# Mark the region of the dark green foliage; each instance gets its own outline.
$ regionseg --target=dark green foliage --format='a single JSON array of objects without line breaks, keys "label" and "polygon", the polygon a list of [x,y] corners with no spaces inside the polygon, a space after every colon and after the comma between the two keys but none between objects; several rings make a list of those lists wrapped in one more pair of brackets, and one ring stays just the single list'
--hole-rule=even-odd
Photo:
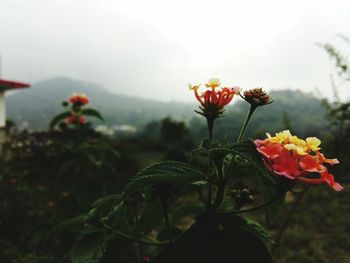
[{"label": "dark green foliage", "polygon": [[202,214],[197,218],[197,222],[183,235],[173,244],[163,251],[154,262],[169,263],[182,262],[186,263],[197,262],[211,263],[213,262],[224,263],[235,262],[248,263],[255,262],[270,263],[272,260],[267,249],[262,241],[254,234],[248,230],[248,225],[243,218],[236,216],[232,216],[212,214]]},{"label": "dark green foliage", "polygon": [[81,111],[82,114],[86,116],[94,117],[102,121],[104,121],[104,119],[100,113],[96,110],[92,108],[83,108]]},{"label": "dark green foliage", "polygon": [[59,123],[63,120],[64,120],[71,115],[71,111],[65,111],[55,116],[50,123],[50,128],[52,129]]},{"label": "dark green foliage", "polygon": [[163,218],[163,208],[162,208],[160,200],[155,200],[151,201],[146,204],[142,214],[139,219],[134,228],[133,232],[133,236],[138,237],[142,237],[140,236],[146,235],[146,236],[162,222]]},{"label": "dark green foliage", "polygon": [[71,253],[71,258],[73,263],[85,263],[89,262],[94,263],[100,262],[100,261],[104,254],[106,250],[107,242],[109,241],[107,235],[103,229],[90,229],[80,233],[73,245]]},{"label": "dark green foliage", "polygon": [[201,180],[205,178],[205,174],[201,171],[187,163],[174,162],[170,161],[166,161],[164,162],[158,163],[146,168],[139,173],[133,178],[130,181],[126,186],[123,193],[125,197],[126,196],[130,195],[148,186],[164,183],[189,183]]},{"label": "dark green foliage", "polygon": [[168,117],[161,121],[161,128],[160,132],[161,136],[161,140],[168,143],[173,143],[180,142],[186,137],[189,135],[189,131],[187,130],[184,122],[181,122],[172,120]]},{"label": "dark green foliage", "polygon": [[[116,168],[114,163],[119,157],[118,152],[105,143],[99,134],[92,131],[87,124],[82,129],[57,131],[29,134],[25,133],[10,135],[2,146],[0,197],[0,234],[9,246],[3,250],[4,257],[8,257],[15,262],[43,262],[47,263],[56,262],[69,252],[73,241],[88,219],[87,215],[78,216],[87,210],[97,198],[115,191],[111,185],[115,179]],[[98,209],[102,210],[102,201],[98,205]],[[75,219],[62,223],[68,219],[76,216]],[[106,211],[98,211],[98,217]],[[103,207],[106,208],[108,202],[104,202]],[[50,256],[41,256],[46,254]]]}]

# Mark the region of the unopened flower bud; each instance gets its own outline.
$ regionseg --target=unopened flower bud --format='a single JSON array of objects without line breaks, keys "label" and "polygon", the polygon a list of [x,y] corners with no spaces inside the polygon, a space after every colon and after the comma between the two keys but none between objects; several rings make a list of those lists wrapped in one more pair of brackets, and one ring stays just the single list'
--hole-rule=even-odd
[{"label": "unopened flower bud", "polygon": [[261,106],[269,104],[273,102],[273,101],[269,95],[261,88],[256,88],[252,89],[245,91],[242,97],[245,100],[253,106],[258,107],[256,106]]}]

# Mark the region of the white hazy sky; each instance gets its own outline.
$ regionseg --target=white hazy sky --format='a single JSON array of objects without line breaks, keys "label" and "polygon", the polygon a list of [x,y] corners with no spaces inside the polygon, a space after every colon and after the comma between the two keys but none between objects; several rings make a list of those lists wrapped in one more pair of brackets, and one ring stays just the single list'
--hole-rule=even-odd
[{"label": "white hazy sky", "polygon": [[350,1],[278,0],[232,1],[178,0],[174,1],[158,0],[0,0],[0,51],[2,58],[2,77],[11,79],[34,82],[57,76],[66,76],[100,84],[115,92],[164,100],[189,100],[193,97],[187,89],[187,83],[204,83],[209,77],[219,77],[224,84],[246,88],[261,86],[267,89],[298,88],[308,91],[318,88],[326,95],[331,94],[329,75],[333,65],[324,51],[314,43],[319,42],[327,42],[338,43],[337,34],[350,35]]}]

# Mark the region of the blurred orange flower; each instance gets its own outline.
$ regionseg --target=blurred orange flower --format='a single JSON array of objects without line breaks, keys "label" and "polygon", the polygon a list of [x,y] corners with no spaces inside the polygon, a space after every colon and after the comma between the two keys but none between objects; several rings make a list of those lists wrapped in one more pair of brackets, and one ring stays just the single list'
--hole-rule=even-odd
[{"label": "blurred orange flower", "polygon": [[75,104],[84,105],[89,103],[89,98],[83,93],[73,93],[69,100],[71,103]]},{"label": "blurred orange flower", "polygon": [[77,114],[73,114],[73,115],[68,116],[66,120],[67,123],[70,124],[77,123],[81,124],[85,124],[87,121],[85,116]]}]

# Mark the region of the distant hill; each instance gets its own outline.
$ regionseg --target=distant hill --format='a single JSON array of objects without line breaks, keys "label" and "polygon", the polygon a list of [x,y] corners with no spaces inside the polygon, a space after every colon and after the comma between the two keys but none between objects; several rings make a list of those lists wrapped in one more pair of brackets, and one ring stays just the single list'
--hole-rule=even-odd
[{"label": "distant hill", "polygon": [[[320,100],[311,94],[299,91],[285,90],[273,91],[270,94],[274,101],[272,104],[258,108],[253,116],[252,120],[247,130],[247,135],[251,137],[256,137],[261,136],[267,132],[273,133],[285,129],[289,129],[293,132],[301,136],[315,136],[320,135],[329,130],[328,125],[328,121],[325,115],[326,111]],[[246,102],[242,102],[232,106],[227,112],[225,117],[219,120],[216,127],[217,135],[221,137],[236,138],[249,107]]]},{"label": "distant hill", "polygon": [[69,97],[73,92],[85,92],[90,98],[92,107],[98,109],[105,118],[107,125],[122,124],[129,124],[138,127],[142,126],[151,121],[163,118],[167,116],[173,116],[180,119],[188,119],[193,107],[190,103],[164,102],[154,101],[122,95],[112,94],[102,87],[89,83],[82,82],[63,77],[46,80],[36,83],[29,89],[19,92],[8,97],[7,104],[8,118],[12,120],[18,125],[22,126],[24,122],[28,122],[28,127],[32,129],[42,129],[47,128],[52,117],[56,114],[63,110],[61,102]]},{"label": "distant hill", "polygon": [[[47,128],[52,117],[62,110],[61,101],[65,100],[74,92],[84,92],[90,97],[92,106],[100,111],[106,120],[106,125],[111,126],[118,124],[128,124],[140,128],[152,121],[156,121],[168,116],[187,121],[196,135],[202,135],[206,134],[205,122],[202,117],[197,117],[193,110],[197,108],[197,103],[163,102],[149,100],[122,95],[113,94],[99,86],[62,77],[51,79],[36,83],[29,90],[23,90],[8,97],[8,117],[21,127],[26,123],[30,129],[43,129]],[[301,135],[308,135],[315,132],[321,133],[327,129],[327,122],[324,117],[325,111],[320,100],[310,94],[299,91],[283,90],[270,92],[275,101],[270,105],[258,109],[248,130],[248,135],[257,136],[267,131],[274,132],[286,128],[290,128]],[[215,131],[217,136],[230,138],[236,136],[246,114],[248,107],[240,98],[237,103],[232,104],[227,110],[224,118],[218,119]]]}]

